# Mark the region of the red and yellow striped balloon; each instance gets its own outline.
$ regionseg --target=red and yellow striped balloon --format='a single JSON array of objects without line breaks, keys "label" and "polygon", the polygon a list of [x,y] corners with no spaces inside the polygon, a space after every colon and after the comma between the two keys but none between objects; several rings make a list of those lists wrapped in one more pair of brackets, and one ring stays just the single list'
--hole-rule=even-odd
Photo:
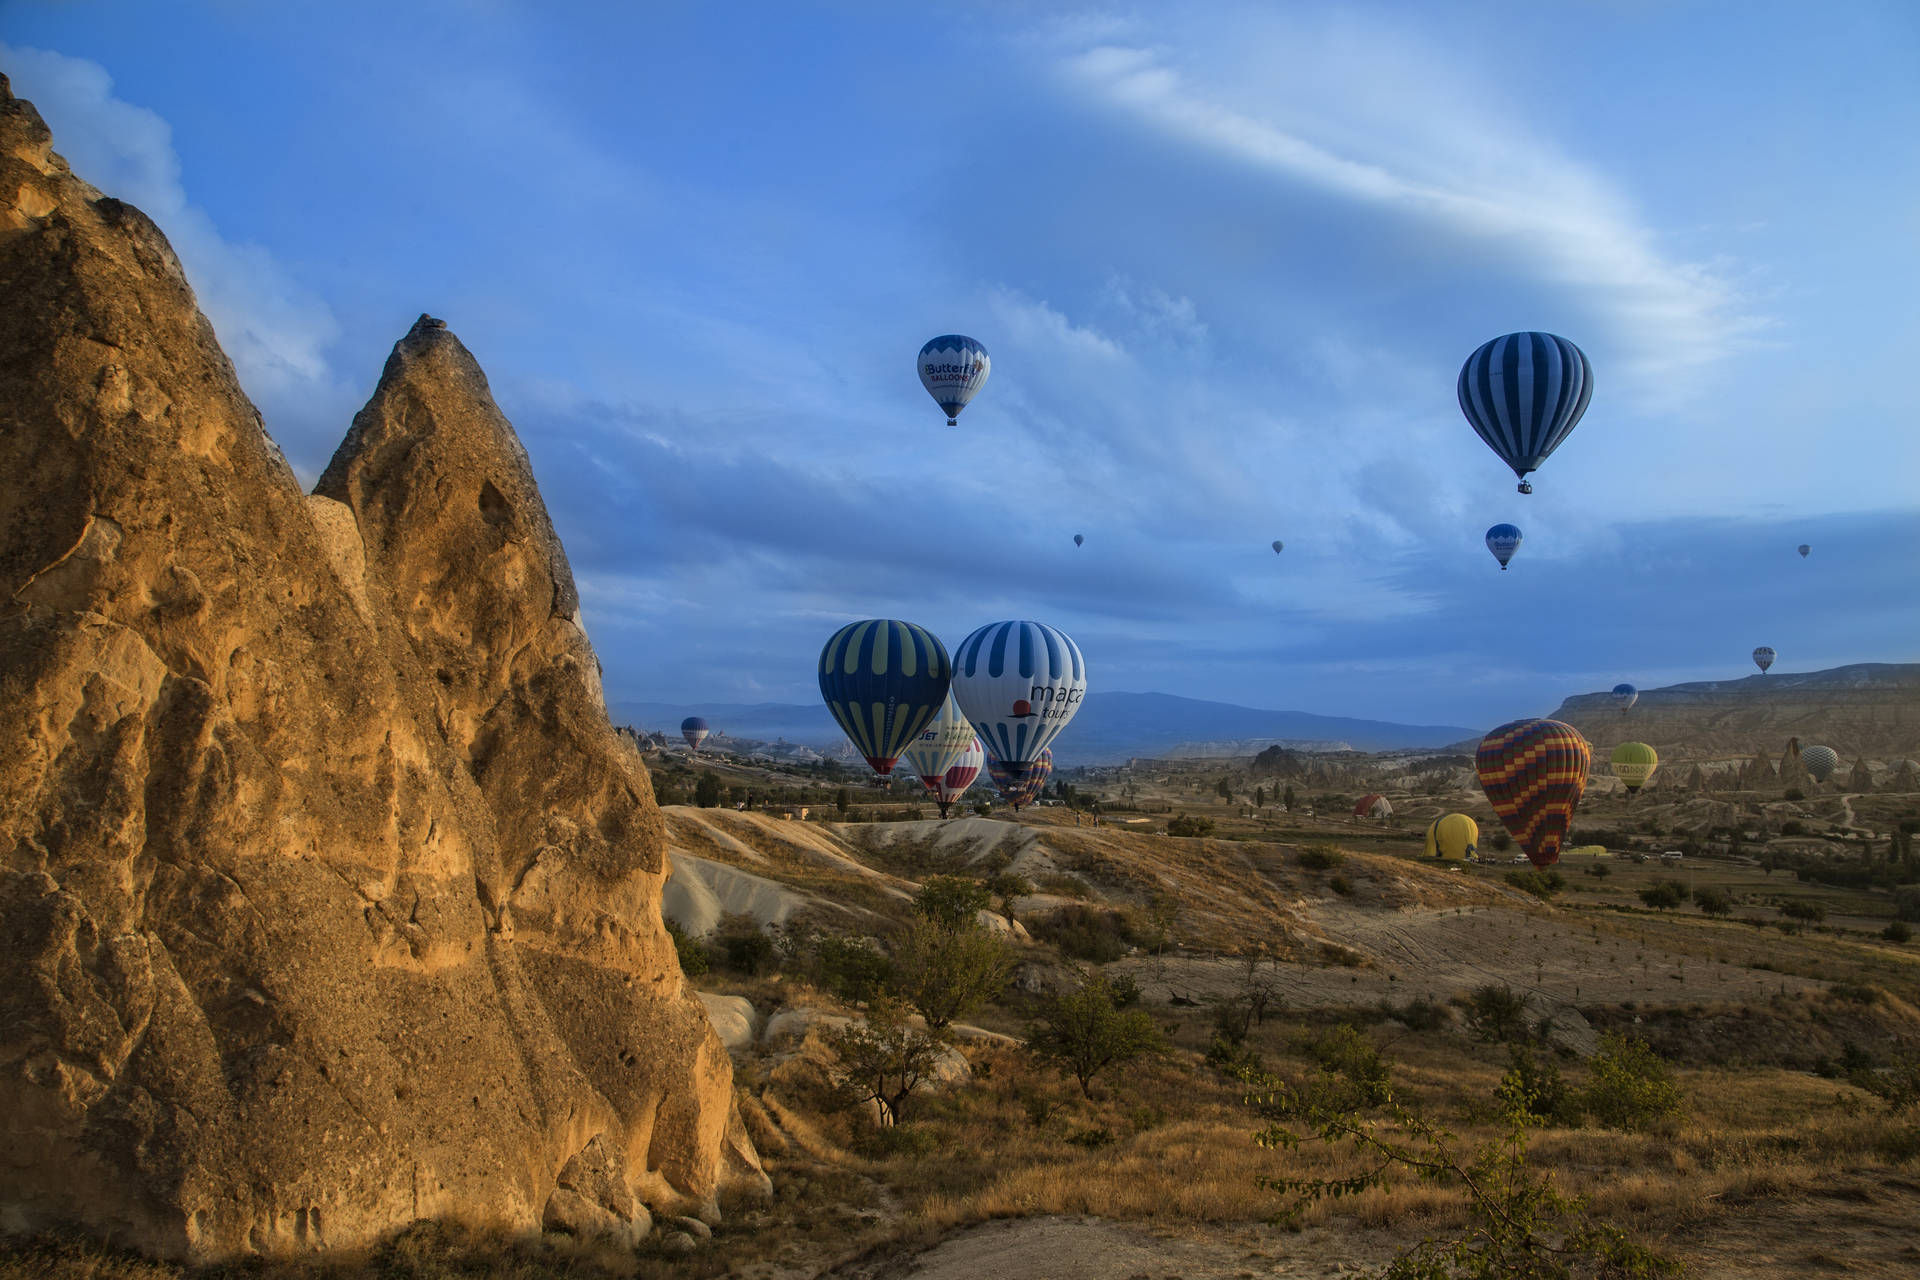
[{"label": "red and yellow striped balloon", "polygon": [[1476,767],[1481,785],[1495,811],[1536,867],[1545,867],[1557,861],[1573,813],[1584,792],[1591,761],[1591,749],[1582,735],[1570,725],[1549,719],[1530,719],[1503,724],[1485,737],[1477,750]]}]

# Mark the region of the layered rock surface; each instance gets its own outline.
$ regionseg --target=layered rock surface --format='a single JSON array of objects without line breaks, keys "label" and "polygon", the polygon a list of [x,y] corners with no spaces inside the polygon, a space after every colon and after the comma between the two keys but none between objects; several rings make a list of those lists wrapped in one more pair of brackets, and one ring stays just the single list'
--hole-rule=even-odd
[{"label": "layered rock surface", "polygon": [[765,1181],[734,1111],[729,1059],[679,969],[658,909],[666,869],[661,821],[638,753],[608,725],[569,570],[522,449],[467,350],[427,317],[404,338],[313,497],[304,495],[241,389],[162,234],[144,215],[71,176],[37,115],[0,83],[0,615],[0,915],[0,1229],[71,1225],[158,1253],[206,1258],[363,1242],[422,1216],[457,1216],[522,1227],[645,1231],[649,1210],[687,1211]]}]

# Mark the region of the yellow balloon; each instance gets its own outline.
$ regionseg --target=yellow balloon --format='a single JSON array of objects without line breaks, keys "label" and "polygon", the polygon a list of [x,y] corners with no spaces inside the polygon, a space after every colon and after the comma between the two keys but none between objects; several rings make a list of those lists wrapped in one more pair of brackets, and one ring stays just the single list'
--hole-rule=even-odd
[{"label": "yellow balloon", "polygon": [[1645,743],[1631,742],[1616,747],[1611,756],[1612,771],[1624,782],[1629,793],[1634,793],[1650,780],[1658,766],[1658,755],[1651,746]]},{"label": "yellow balloon", "polygon": [[1454,813],[1437,818],[1426,830],[1426,856],[1458,861],[1477,853],[1478,824],[1471,818],[1463,814]]}]

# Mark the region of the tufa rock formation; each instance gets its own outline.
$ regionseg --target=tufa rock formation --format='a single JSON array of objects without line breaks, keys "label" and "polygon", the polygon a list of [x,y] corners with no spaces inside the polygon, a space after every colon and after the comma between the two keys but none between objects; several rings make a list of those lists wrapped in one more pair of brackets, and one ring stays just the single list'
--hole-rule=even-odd
[{"label": "tufa rock formation", "polygon": [[666,869],[661,821],[638,753],[608,725],[568,566],[522,450],[472,358],[442,324],[425,318],[403,339],[314,496],[304,496],[235,379],[163,236],[143,214],[72,177],[37,115],[0,83],[0,682],[0,1049],[0,1229],[72,1226],[156,1253],[199,1259],[358,1244],[430,1215],[635,1237],[657,1212],[707,1211],[722,1192],[766,1187],[734,1107],[729,1059],[680,971],[658,908]]}]

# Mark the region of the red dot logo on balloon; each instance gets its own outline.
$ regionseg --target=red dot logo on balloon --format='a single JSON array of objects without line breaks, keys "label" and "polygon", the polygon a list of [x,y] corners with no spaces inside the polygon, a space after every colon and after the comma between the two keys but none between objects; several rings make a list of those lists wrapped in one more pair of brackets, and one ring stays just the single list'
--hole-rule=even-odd
[{"label": "red dot logo on balloon", "polygon": [[1019,699],[1013,703],[1012,718],[1030,718],[1034,715],[1029,700]]}]

